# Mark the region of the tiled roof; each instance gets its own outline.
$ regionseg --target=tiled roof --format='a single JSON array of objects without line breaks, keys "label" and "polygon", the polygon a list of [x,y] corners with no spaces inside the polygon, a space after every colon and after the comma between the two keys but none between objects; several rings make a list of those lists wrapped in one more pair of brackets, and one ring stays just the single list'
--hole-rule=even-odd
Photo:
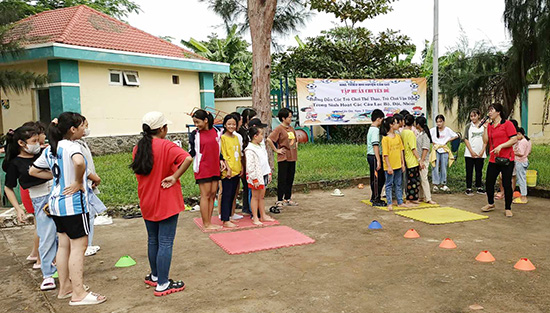
[{"label": "tiled roof", "polygon": [[47,43],[51,42],[78,46],[139,53],[173,57],[205,60],[207,59],[169,42],[133,27],[112,17],[84,5],[42,12],[24,19],[16,23],[14,33],[26,33],[26,37],[30,39],[27,44]]}]

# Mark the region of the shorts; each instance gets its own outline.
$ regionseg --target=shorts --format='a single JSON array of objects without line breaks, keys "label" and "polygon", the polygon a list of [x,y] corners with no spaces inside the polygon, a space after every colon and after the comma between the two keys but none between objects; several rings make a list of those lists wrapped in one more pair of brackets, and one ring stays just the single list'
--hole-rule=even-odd
[{"label": "shorts", "polygon": [[52,216],[56,226],[58,233],[65,233],[71,239],[77,239],[88,235],[90,230],[89,223],[89,213],[84,213],[76,215],[68,216]]},{"label": "shorts", "polygon": [[263,185],[259,185],[258,188],[255,188],[254,185],[248,184],[249,189],[256,190],[260,190],[265,189],[269,182],[269,175],[264,175],[264,183]]},{"label": "shorts", "polygon": [[196,180],[196,184],[206,183],[216,181],[222,180],[220,176],[214,176],[212,177],[197,179]]}]

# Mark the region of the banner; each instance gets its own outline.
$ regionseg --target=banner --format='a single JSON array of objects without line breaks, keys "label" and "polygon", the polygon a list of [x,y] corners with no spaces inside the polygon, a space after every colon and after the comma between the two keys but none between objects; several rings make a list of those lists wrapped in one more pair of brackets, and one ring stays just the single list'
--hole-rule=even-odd
[{"label": "banner", "polygon": [[326,79],[314,79],[296,78],[300,126],[323,125],[334,125],[367,124],[371,123],[370,116],[373,110],[378,109],[382,110],[386,116],[391,116],[405,109],[415,116],[426,115],[426,78],[393,79],[350,80]]}]

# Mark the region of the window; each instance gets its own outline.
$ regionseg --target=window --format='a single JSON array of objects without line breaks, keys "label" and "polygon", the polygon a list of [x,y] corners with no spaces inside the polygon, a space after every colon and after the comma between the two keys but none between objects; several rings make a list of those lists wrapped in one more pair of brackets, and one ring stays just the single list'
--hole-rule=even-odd
[{"label": "window", "polygon": [[123,72],[124,80],[124,85],[133,86],[139,86],[140,84],[137,72],[125,71]]},{"label": "window", "polygon": [[121,71],[117,71],[111,70],[109,74],[109,83],[112,85],[123,85],[122,74],[122,72]]},{"label": "window", "polygon": [[173,74],[172,79],[173,84],[179,84],[179,77],[178,75],[174,75]]}]

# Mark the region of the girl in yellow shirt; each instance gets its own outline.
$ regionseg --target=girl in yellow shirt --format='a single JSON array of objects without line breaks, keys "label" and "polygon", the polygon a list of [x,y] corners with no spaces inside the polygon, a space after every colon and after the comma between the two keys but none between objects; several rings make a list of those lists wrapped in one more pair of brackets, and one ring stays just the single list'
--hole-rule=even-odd
[{"label": "girl in yellow shirt", "polygon": [[221,219],[225,227],[232,228],[238,226],[230,221],[232,214],[233,205],[242,172],[243,169],[241,160],[242,158],[242,136],[236,132],[238,121],[236,116],[229,114],[224,119],[223,123],[224,129],[224,133],[221,137],[221,151],[225,164],[225,169],[222,173],[222,185],[221,208]]},{"label": "girl in yellow shirt", "polygon": [[395,190],[397,203],[399,207],[408,207],[403,203],[402,186],[402,174],[405,170],[405,166],[403,153],[404,149],[403,143],[401,137],[394,132],[399,129],[400,125],[398,121],[392,117],[387,117],[384,121],[382,132],[383,137],[382,140],[383,162],[386,179],[386,195],[389,212],[393,210],[392,191]]}]

